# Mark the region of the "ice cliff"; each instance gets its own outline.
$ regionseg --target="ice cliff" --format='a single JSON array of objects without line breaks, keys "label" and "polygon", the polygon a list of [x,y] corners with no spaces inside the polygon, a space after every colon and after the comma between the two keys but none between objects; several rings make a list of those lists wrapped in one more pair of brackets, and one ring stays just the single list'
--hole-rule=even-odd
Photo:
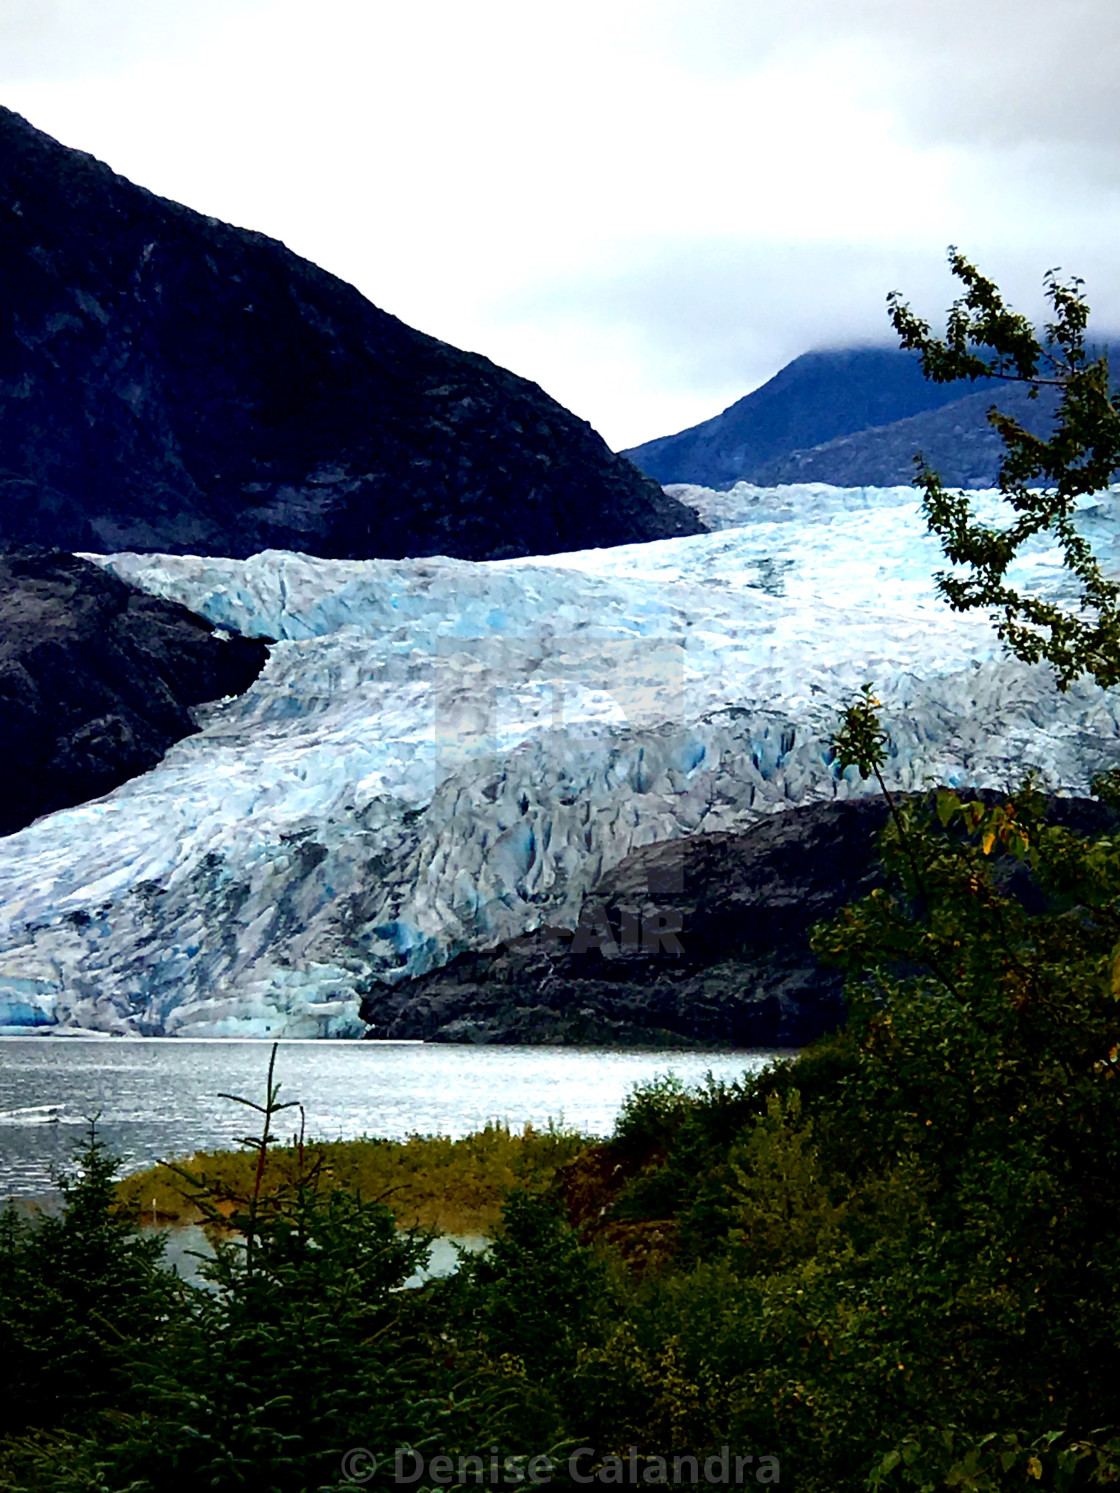
[{"label": "ice cliff", "polygon": [[[951,614],[929,578],[941,559],[909,489],[746,488],[724,493],[677,487],[715,533],[538,559],[475,563],[450,559],[331,561],[271,550],[245,560],[130,554],[97,557],[109,571],[155,595],[184,603],[222,629],[277,639],[262,674],[243,696],[204,708],[203,730],[172,748],[156,768],[101,799],[51,815],[0,842],[0,1024],[192,1035],[353,1035],[363,1030],[356,1011],[371,983],[432,970],[463,949],[490,947],[545,922],[575,924],[586,889],[636,847],[694,832],[735,829],[786,805],[864,791],[857,779],[838,777],[827,744],[838,710],[867,679],[876,682],[892,737],[889,781],[905,788],[935,781],[1004,787],[1033,767],[1049,787],[1079,792],[1117,750],[1120,701],[1085,683],[1059,695],[1048,670],[1007,660],[986,620]],[[1116,555],[1115,495],[1083,513],[1084,528],[1107,558]],[[1042,548],[1025,559],[1019,577],[1061,594],[1064,573]]]}]

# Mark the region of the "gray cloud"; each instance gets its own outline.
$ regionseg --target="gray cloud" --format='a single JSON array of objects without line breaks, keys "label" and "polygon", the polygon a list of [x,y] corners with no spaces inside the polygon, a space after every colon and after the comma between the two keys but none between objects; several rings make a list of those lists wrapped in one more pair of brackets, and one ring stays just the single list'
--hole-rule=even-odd
[{"label": "gray cloud", "polygon": [[889,90],[917,139],[1003,147],[1022,145],[1069,145],[1115,159],[1120,121],[1120,24],[1113,0],[940,0],[933,5],[871,6],[888,52],[899,60],[898,72],[885,75]]},{"label": "gray cloud", "polygon": [[[1083,278],[1100,335],[1120,329],[1120,305],[1115,272],[1120,125],[1120,35],[1115,0],[848,0],[784,0],[780,6],[741,0],[693,0],[686,13],[673,3],[659,5],[649,45],[719,79],[735,78],[760,67],[801,66],[821,57],[854,71],[864,99],[892,111],[903,138],[920,148],[954,147],[973,174],[973,196],[989,205],[986,221],[966,220],[957,230],[939,222],[925,247],[834,243],[727,243],[655,244],[619,271],[570,283],[538,301],[535,314],[613,323],[657,362],[667,385],[711,392],[713,413],[808,347],[892,340],[884,309],[885,292],[897,286],[934,325],[959,288],[944,269],[942,237],[954,237],[1021,310],[1043,320],[1042,274],[1054,263]],[[903,179],[892,186],[904,198],[912,187]]]},{"label": "gray cloud", "polygon": [[268,0],[97,0],[96,5],[87,0],[0,0],[0,81],[11,83],[76,79],[156,57],[174,57],[180,49],[195,42],[224,17],[266,8]]},{"label": "gray cloud", "polygon": [[[865,49],[877,92],[897,106],[918,140],[1008,145],[1063,142],[1113,154],[1120,131],[1120,33],[1114,0],[846,0],[616,0],[604,14],[605,38],[618,47],[624,34],[630,52],[657,56],[710,77],[736,77],[775,63],[800,61],[838,49]],[[0,80],[63,79],[153,56],[171,57],[233,14],[278,10],[277,0],[96,0],[0,0]]]},{"label": "gray cloud", "polygon": [[691,0],[687,7],[670,0],[652,0],[646,47],[716,77],[730,77],[778,62],[795,62],[834,51],[851,60],[864,50],[875,91],[898,108],[917,139],[1006,146],[1062,142],[1114,154],[1120,132],[1120,31],[1115,0],[866,0],[781,0]]},{"label": "gray cloud", "polygon": [[645,33],[635,44],[719,81],[748,76],[759,68],[802,66],[821,59],[856,76],[866,101],[892,112],[900,137],[919,147],[946,146],[1001,155],[1009,175],[1028,170],[1063,190],[1112,192],[1120,183],[1120,21],[1115,0],[834,0],[692,0],[649,0]]}]

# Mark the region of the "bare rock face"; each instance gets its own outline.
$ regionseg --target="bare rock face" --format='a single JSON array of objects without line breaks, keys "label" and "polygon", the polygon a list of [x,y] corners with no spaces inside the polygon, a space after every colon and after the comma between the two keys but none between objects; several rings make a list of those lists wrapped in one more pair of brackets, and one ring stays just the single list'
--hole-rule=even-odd
[{"label": "bare rock face", "polygon": [[414,330],[366,301],[358,291],[266,237],[212,220],[133,185],[90,156],[62,146],[8,110],[0,109],[0,548],[32,543],[86,551],[142,550],[244,557],[271,546],[332,558],[430,556],[488,559],[620,544],[704,531],[696,516],[609,449],[594,430],[524,379]]},{"label": "bare rock face", "polygon": [[100,796],[157,763],[171,744],[196,730],[189,707],[246,690],[259,673],[267,653],[266,641],[225,637],[183,606],[146,595],[89,562],[65,553],[29,550],[0,555],[0,755],[6,776],[0,802],[0,834],[11,834],[43,814]]},{"label": "bare rock face", "polygon": [[843,978],[819,964],[808,945],[809,928],[872,888],[877,867],[876,838],[886,818],[882,799],[866,798],[789,810],[768,816],[743,834],[715,833],[658,843],[638,850],[602,879],[586,902],[577,930],[544,929],[497,951],[463,955],[437,972],[368,994],[361,1012],[376,1036],[410,1036],[442,1041],[559,1042],[757,1046],[798,1045],[840,1024]]},{"label": "bare rock face", "polygon": [[[431,974],[368,993],[361,1009],[372,1034],[447,1042],[764,1047],[799,1046],[841,1025],[844,976],[819,962],[809,946],[809,931],[882,882],[877,842],[888,815],[884,799],[872,796],[789,809],[768,816],[742,834],[714,833],[654,844],[633,853],[602,879],[586,902],[576,930],[544,929],[497,950],[465,954]],[[1095,800],[1053,798],[1047,817],[1086,835],[1116,827],[1116,815]],[[1000,879],[1030,909],[1044,902],[1025,867],[1011,862]]]}]

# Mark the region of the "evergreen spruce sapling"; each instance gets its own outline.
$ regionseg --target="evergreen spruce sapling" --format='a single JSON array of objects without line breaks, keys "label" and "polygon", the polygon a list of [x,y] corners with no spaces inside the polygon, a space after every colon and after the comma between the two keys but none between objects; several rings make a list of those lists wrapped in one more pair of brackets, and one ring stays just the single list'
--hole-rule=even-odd
[{"label": "evergreen spruce sapling", "polygon": [[161,1235],[140,1235],[133,1220],[116,1208],[113,1187],[120,1165],[102,1143],[91,1120],[88,1140],[75,1158],[76,1170],[59,1178],[64,1205],[59,1217],[20,1218],[10,1203],[0,1224],[0,1435],[89,1427],[105,1409],[126,1401],[136,1388],[136,1354],[161,1340],[178,1305],[181,1283],[160,1266],[165,1246]]}]

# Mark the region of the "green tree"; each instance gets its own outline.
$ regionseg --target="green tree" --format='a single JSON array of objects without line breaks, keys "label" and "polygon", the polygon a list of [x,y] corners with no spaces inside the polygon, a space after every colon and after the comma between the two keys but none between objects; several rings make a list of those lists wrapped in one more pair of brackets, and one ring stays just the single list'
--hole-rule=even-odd
[{"label": "green tree", "polygon": [[[830,1167],[833,1183],[894,1168],[884,1198],[899,1203],[901,1167],[920,1184],[892,1224],[892,1207],[873,1209],[876,1289],[890,1325],[879,1359],[865,1327],[851,1344],[868,1382],[889,1357],[920,1392],[902,1414],[880,1420],[878,1434],[892,1439],[867,1486],[990,1490],[1117,1481],[1115,1321],[1120,1310],[1120,1279],[1114,1270],[1120,1198],[1111,1186],[1120,1127],[1115,1081],[1120,1039],[1120,841],[1114,833],[1079,836],[1046,821],[1046,802],[1028,787],[1004,803],[967,802],[943,789],[935,802],[892,801],[881,776],[886,738],[869,685],[846,712],[832,746],[839,762],[877,780],[892,810],[881,844],[886,885],[815,933],[814,948],[849,969],[850,1020],[842,1041],[850,1060],[841,1091],[818,1095],[822,1132],[842,1141]],[[894,327],[934,381],[991,377],[1058,391],[1052,432],[1044,439],[996,408],[988,413],[1005,446],[998,480],[1008,519],[998,526],[980,520],[969,494],[946,491],[937,473],[917,457],[925,516],[955,571],[937,574],[939,588],[954,610],[986,609],[1011,652],[1028,663],[1049,662],[1061,689],[1086,673],[1105,689],[1120,683],[1120,588],[1105,572],[1078,524],[1085,498],[1106,488],[1120,463],[1120,415],[1105,356],[1090,358],[1085,339],[1089,312],[1078,281],[1044,280],[1054,319],[1041,336],[957,250],[950,249],[951,269],[964,286],[941,339],[894,292],[888,300]],[[1074,610],[1010,584],[1007,573],[1029,542],[1044,534],[1055,541],[1078,593]],[[1118,773],[1093,785],[1116,803]],[[834,1367],[825,1395],[843,1384]]]},{"label": "green tree", "polygon": [[91,1424],[103,1411],[134,1393],[136,1351],[161,1341],[180,1297],[178,1278],[160,1267],[164,1246],[162,1236],[140,1236],[131,1221],[114,1208],[113,1184],[120,1165],[105,1149],[92,1122],[87,1142],[75,1158],[76,1170],[60,1179],[64,1207],[58,1217],[21,1218],[11,1203],[0,1220],[0,1435],[71,1430]]},{"label": "green tree", "polygon": [[[1063,689],[1085,672],[1106,688],[1120,683],[1120,587],[1106,576],[1075,520],[1081,499],[1106,488],[1120,465],[1120,409],[1105,355],[1092,358],[1085,342],[1089,313],[1079,278],[1062,281],[1057,270],[1047,272],[1043,285],[1054,316],[1040,339],[1027,317],[1010,309],[996,287],[953,247],[948,262],[965,291],[950,308],[944,337],[936,337],[895,290],[888,297],[889,315],[904,348],[918,350],[926,377],[936,382],[993,377],[1028,386],[1032,398],[1045,386],[1059,391],[1053,431],[1048,439],[1032,434],[1012,417],[993,408],[988,415],[1006,447],[997,484],[1011,511],[1010,522],[999,528],[980,521],[967,494],[948,491],[920,457],[917,484],[924,492],[924,512],[948,559],[966,574],[942,572],[936,577],[941,591],[955,610],[985,609],[997,616],[1000,635],[1015,655],[1028,662],[1049,661]],[[1008,569],[1030,539],[1046,532],[1058,541],[1064,564],[1080,586],[1077,609],[1072,611],[1042,597],[1026,593],[1007,582]]]}]

